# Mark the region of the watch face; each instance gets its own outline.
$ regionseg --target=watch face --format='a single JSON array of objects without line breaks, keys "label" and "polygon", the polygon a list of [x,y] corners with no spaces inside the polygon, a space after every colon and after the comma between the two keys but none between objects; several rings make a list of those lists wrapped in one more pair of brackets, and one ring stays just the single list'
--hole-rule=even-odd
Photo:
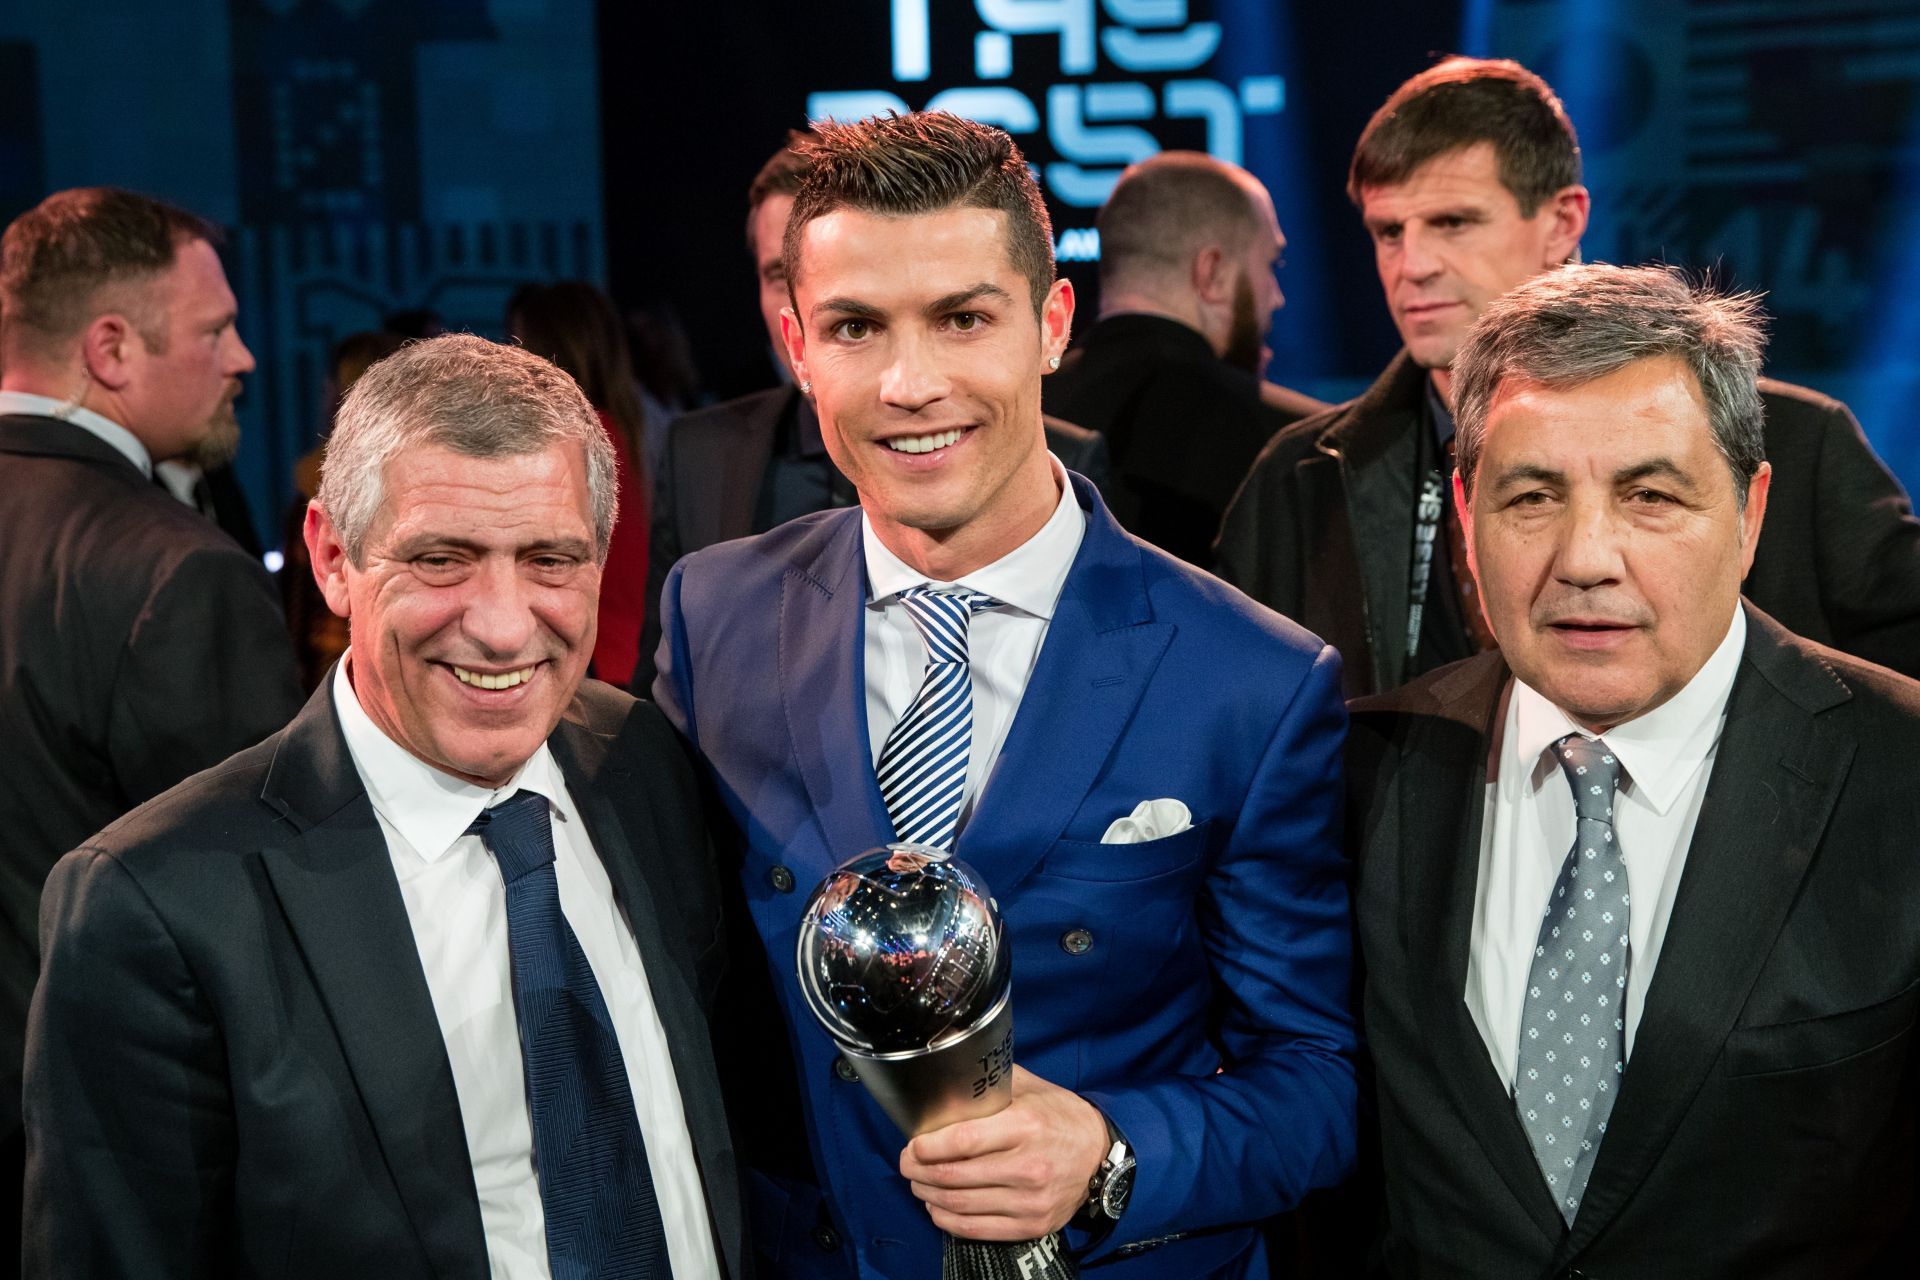
[{"label": "watch face", "polygon": [[1116,1222],[1124,1212],[1133,1184],[1136,1162],[1130,1156],[1125,1158],[1116,1166],[1108,1177],[1101,1191],[1100,1206],[1102,1215]]}]

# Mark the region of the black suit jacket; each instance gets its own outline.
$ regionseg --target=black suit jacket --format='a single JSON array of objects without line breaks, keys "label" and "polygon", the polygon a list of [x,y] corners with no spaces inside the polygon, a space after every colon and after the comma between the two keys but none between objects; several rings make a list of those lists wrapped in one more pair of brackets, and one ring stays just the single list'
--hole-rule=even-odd
[{"label": "black suit jacket", "polygon": [[[760,496],[782,430],[799,410],[802,396],[796,386],[787,384],[682,415],[669,425],[662,466],[656,476],[649,546],[648,594],[638,662],[629,688],[638,696],[651,697],[660,632],[658,605],[667,574],[684,555],[718,543],[767,531],[757,520]],[[1056,418],[1045,419],[1047,445],[1065,467],[1087,477],[1104,492],[1108,484],[1108,454],[1105,439],[1095,432]]]},{"label": "black suit jacket", "polygon": [[[485,1278],[489,1263],[451,1069],[384,837],[341,734],[328,680],[286,731],[169,791],[65,857],[49,879],[42,917],[46,962],[30,1025],[25,1098],[29,1145],[25,1256],[30,1276]],[[722,959],[716,878],[689,763],[657,709],[588,681],[549,741],[636,939],[670,1050],[724,1268],[738,1278],[743,1262],[740,1181],[718,1091],[705,1018]]]},{"label": "black suit jacket", "polygon": [[[1351,697],[1394,688],[1415,674],[1406,645],[1418,446],[1426,373],[1403,351],[1363,396],[1290,427],[1263,451],[1225,518],[1217,550],[1217,572],[1249,594],[1322,636],[1343,655],[1347,691]],[[1911,675],[1920,675],[1920,528],[1904,490],[1877,458],[1845,405],[1806,389],[1762,378],[1765,453],[1774,468],[1768,509],[1744,594],[1793,632]],[[1472,652],[1463,630],[1454,648]]]},{"label": "black suit jacket", "polygon": [[1517,1115],[1464,1002],[1490,739],[1508,673],[1498,653],[1451,665],[1395,692],[1354,703],[1349,752],[1349,842],[1359,863],[1358,915],[1367,974],[1365,1017],[1376,1068],[1387,1209],[1387,1259],[1395,1275],[1413,1277],[1820,1277],[1907,1274],[1915,1242],[1916,1086],[1913,1026],[1920,1007],[1920,799],[1912,764],[1920,755],[1920,684],[1797,638],[1749,606],[1749,633],[1713,769],[1620,1092],[1579,1212],[1568,1233],[1545,1188]]},{"label": "black suit jacket", "polygon": [[1147,314],[1124,314],[1098,320],[1056,373],[1043,381],[1043,402],[1048,410],[1100,432],[1107,439],[1116,476],[1112,498],[1113,513],[1129,531],[1194,564],[1208,568],[1223,512],[1261,449],[1282,427],[1328,407],[1319,401],[1267,383],[1218,359],[1204,336],[1179,321]]},{"label": "black suit jacket", "polygon": [[135,806],[285,725],[301,705],[292,651],[270,576],[213,523],[147,479],[123,455],[82,428],[44,417],[0,416],[0,745],[0,1042],[0,1189],[18,1175],[19,1069],[27,1010],[36,972],[38,907],[42,884],[57,858]]}]

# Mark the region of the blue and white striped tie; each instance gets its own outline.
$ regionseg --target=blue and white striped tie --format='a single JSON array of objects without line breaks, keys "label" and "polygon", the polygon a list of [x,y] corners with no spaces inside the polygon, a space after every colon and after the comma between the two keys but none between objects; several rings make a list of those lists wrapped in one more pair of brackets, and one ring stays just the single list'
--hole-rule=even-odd
[{"label": "blue and white striped tie", "polygon": [[899,598],[915,622],[926,645],[928,660],[920,689],[885,741],[877,767],[878,783],[898,840],[949,850],[954,840],[968,771],[973,713],[973,694],[968,643],[971,614],[1000,602],[979,593],[921,587],[902,592]]}]

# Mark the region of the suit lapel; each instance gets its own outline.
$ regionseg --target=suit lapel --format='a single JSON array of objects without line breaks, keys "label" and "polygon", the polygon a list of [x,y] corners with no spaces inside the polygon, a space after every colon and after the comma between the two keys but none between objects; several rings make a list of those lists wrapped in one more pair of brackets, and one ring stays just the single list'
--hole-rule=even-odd
[{"label": "suit lapel", "polygon": [[1749,609],[1749,636],[1721,740],[1618,1100],[1565,1251],[1569,1255],[1594,1240],[1626,1205],[1670,1140],[1728,1036],[1788,914],[1847,774],[1855,744],[1824,730],[1816,713],[1850,696],[1830,670],[1796,650],[1796,641],[1764,615]]},{"label": "suit lapel", "polygon": [[1058,839],[1087,796],[1177,630],[1174,625],[1152,621],[1141,552],[1113,520],[1090,485],[1075,478],[1076,496],[1087,513],[1087,528],[995,768],[955,851],[978,870],[998,895],[1010,893]]},{"label": "suit lapel", "polygon": [[751,535],[762,486],[770,464],[781,420],[798,403],[798,390],[790,387],[768,392],[754,404],[752,413],[739,422],[740,429],[723,442],[717,465],[725,478],[715,504],[715,535],[700,545]]},{"label": "suit lapel", "polygon": [[1460,665],[1433,687],[1442,713],[1416,720],[1402,754],[1421,766],[1400,771],[1401,928],[1408,957],[1436,959],[1411,977],[1436,1073],[1462,1119],[1505,1184],[1549,1242],[1559,1241],[1563,1223],[1542,1179],[1505,1083],[1500,1080],[1464,999],[1479,869],[1489,748],[1508,671],[1496,652]]},{"label": "suit lapel", "polygon": [[817,556],[803,557],[783,575],[778,634],[778,681],[794,756],[831,858],[835,863],[893,840],[894,832],[874,775],[866,709],[864,621],[865,574],[858,507],[825,525]]},{"label": "suit lapel", "polygon": [[425,1253],[440,1275],[465,1275],[485,1266],[486,1248],[459,1105],[434,1008],[383,835],[341,736],[329,681],[324,682],[287,733],[273,761],[261,796],[299,831],[295,840],[263,851],[262,862],[333,1024],[390,1174]]},{"label": "suit lapel", "polygon": [[687,1089],[687,1082],[718,1079],[708,1026],[697,988],[697,958],[674,946],[662,924],[662,905],[675,902],[675,886],[665,878],[667,862],[659,853],[659,833],[641,787],[611,753],[609,739],[571,721],[563,720],[548,743],[607,874],[644,965],[647,983],[680,1086],[682,1106],[698,1160],[715,1238],[730,1276],[741,1276],[742,1261],[735,1247],[741,1236],[738,1222],[721,1222],[715,1209],[733,1204],[731,1197],[714,1195],[712,1188],[731,1186],[737,1179],[726,1121],[716,1089]]}]

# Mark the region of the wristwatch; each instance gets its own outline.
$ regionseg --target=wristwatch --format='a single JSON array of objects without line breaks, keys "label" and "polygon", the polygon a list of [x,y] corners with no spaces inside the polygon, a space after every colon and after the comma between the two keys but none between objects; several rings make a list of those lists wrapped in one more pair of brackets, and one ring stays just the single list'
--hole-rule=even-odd
[{"label": "wristwatch", "polygon": [[1124,1137],[1109,1119],[1107,1125],[1111,1145],[1103,1161],[1090,1180],[1088,1201],[1081,1212],[1092,1227],[1099,1228],[1111,1227],[1124,1213],[1133,1186],[1136,1160]]}]

